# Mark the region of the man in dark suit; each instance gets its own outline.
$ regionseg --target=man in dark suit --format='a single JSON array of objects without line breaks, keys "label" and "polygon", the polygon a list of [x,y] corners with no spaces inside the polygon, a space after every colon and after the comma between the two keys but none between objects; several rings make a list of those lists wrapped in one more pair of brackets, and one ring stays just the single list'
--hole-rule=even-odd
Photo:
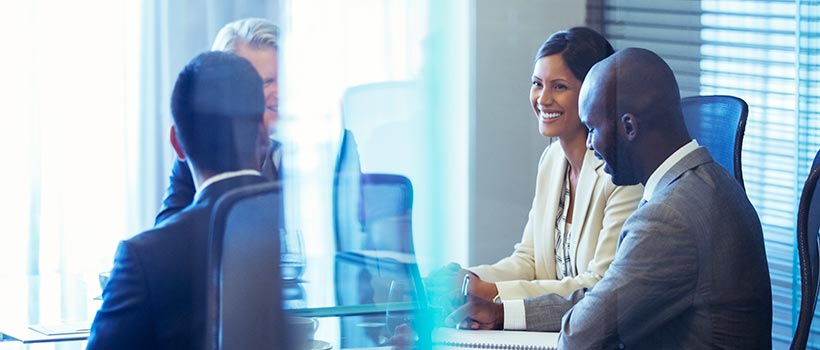
[{"label": "man in dark suit", "polygon": [[[553,294],[524,299],[527,330],[560,330],[559,349],[771,349],[772,308],[771,287],[760,221],[745,192],[731,174],[713,160],[708,151],[690,137],[683,119],[678,86],[672,71],[662,59],[648,50],[629,48],[618,52],[592,67],[582,86],[579,101],[579,116],[589,130],[587,144],[605,163],[605,169],[616,185],[645,184],[642,203],[623,225],[615,258],[603,278],[590,290],[580,289],[566,298]],[[456,315],[455,322],[471,316],[463,325],[474,328],[491,328],[503,323],[504,307],[475,298]]]},{"label": "man in dark suit", "polygon": [[241,57],[225,52],[208,52],[195,57],[180,73],[173,91],[171,106],[174,124],[171,131],[171,142],[178,156],[190,167],[196,192],[191,204],[153,229],[121,242],[116,253],[110,279],[103,292],[103,303],[94,320],[87,349],[203,349],[205,340],[207,243],[212,209],[218,198],[229,190],[266,181],[259,173],[259,160],[268,144],[267,127],[263,121],[264,99],[261,79],[251,64]]},{"label": "man in dark suit", "polygon": [[[278,27],[267,20],[259,18],[247,18],[228,23],[218,32],[211,49],[215,51],[232,52],[248,60],[253,66],[261,77],[265,100],[264,105],[264,119],[267,126],[270,131],[274,130],[278,120]],[[163,221],[186,207],[193,201],[195,192],[194,181],[184,159],[177,159],[173,166],[169,185],[160,210],[155,220],[155,225],[159,225]],[[281,144],[271,138],[266,146],[266,152],[260,157],[261,171],[264,177],[273,180],[281,180]]]},{"label": "man in dark suit", "polygon": [[[278,107],[278,28],[269,20],[258,18],[247,18],[228,23],[218,32],[211,49],[215,51],[232,52],[250,61],[262,79],[265,98],[265,122],[271,132],[275,130],[279,120]],[[359,219],[360,213],[355,211],[359,208],[360,192],[360,178],[361,172],[356,142],[350,130],[344,130],[341,141],[340,153],[336,168],[336,201],[346,201],[347,205],[340,205],[341,210],[348,210],[337,214]],[[184,160],[175,160],[170,177],[170,182],[160,210],[155,219],[155,226],[192,203],[195,192],[193,178]],[[271,181],[282,180],[282,144],[270,137],[268,148],[260,159],[262,175]]]}]

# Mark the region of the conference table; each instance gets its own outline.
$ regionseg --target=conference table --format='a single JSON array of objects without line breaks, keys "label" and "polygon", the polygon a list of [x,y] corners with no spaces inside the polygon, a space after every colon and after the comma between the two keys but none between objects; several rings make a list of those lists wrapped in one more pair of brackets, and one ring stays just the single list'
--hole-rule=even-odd
[{"label": "conference table", "polygon": [[74,273],[70,274],[48,274],[29,276],[22,275],[10,276],[0,276],[3,288],[0,292],[0,342],[0,350],[15,349],[82,349],[88,332],[80,332],[59,336],[47,336],[28,327],[31,326],[41,326],[51,329],[55,327],[76,327],[80,329],[86,328],[101,305],[99,279],[96,273]]},{"label": "conference table", "polygon": [[[420,305],[418,299],[420,284],[418,270],[412,255],[390,252],[366,251],[353,253],[339,253],[324,257],[308,257],[304,272],[300,279],[284,283],[283,289],[283,305],[288,314],[317,318],[319,325],[314,337],[318,347],[338,349],[377,348],[386,346],[397,325],[411,321]],[[101,304],[101,289],[97,272],[72,274],[48,274],[33,276],[0,276],[3,288],[0,292],[0,350],[85,349],[88,334],[87,329]],[[76,331],[70,334],[48,336],[31,328],[39,329],[45,332]]]}]

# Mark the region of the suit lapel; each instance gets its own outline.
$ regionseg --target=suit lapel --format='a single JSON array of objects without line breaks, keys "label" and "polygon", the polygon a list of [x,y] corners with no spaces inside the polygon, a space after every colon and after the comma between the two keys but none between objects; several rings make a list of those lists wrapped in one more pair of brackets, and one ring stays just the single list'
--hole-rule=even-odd
[{"label": "suit lapel", "polygon": [[[689,170],[706,163],[714,161],[708,151],[704,147],[700,146],[684,157],[677,163],[668,170],[666,174],[662,177],[655,189],[654,193],[658,193],[673,183]],[[620,247],[621,242],[625,237],[627,231],[622,231],[619,236],[618,247]],[[646,202],[642,198],[636,211],[640,211]],[[653,193],[653,202],[656,200]]]},{"label": "suit lapel", "polygon": [[[559,152],[548,154],[549,159],[545,159],[545,163],[550,164],[560,164],[550,168],[544,185],[547,186],[545,202],[542,213],[536,213],[536,215],[540,214],[544,219],[541,223],[542,227],[538,228],[536,232],[543,232],[550,233],[538,238],[539,234],[535,234],[533,240],[544,239],[544,245],[535,244],[536,249],[548,249],[554,252],[555,246],[555,233],[556,215],[559,198],[562,194],[563,190],[563,183],[566,171],[567,165],[566,157],[558,141],[554,141],[550,147],[557,147]],[[546,273],[554,276],[556,270],[554,254],[545,254],[542,256],[552,256],[552,259],[544,259],[545,269]]]},{"label": "suit lapel", "polygon": [[689,170],[705,163],[713,161],[707,150],[704,147],[700,146],[681,159],[678,163],[671,167],[667,173],[659,181],[654,193],[658,193],[661,189],[665,188],[674,182]]},{"label": "suit lapel", "polygon": [[574,262],[577,257],[577,248],[584,230],[584,226],[586,223],[586,218],[595,188],[597,187],[597,182],[601,180],[598,175],[598,169],[605,163],[595,157],[593,151],[586,151],[584,159],[579,177],[577,181],[572,220],[571,235],[571,255]]},{"label": "suit lapel", "polygon": [[281,177],[281,159],[280,162],[280,166],[277,168],[274,161],[275,152],[281,147],[281,143],[272,139],[271,140],[271,144],[267,151],[262,163],[261,172],[263,176],[271,180],[279,180]]}]

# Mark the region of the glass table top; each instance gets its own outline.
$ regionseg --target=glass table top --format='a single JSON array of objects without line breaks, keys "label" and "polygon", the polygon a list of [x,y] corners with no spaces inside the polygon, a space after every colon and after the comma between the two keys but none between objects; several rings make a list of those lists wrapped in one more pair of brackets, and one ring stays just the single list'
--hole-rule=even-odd
[{"label": "glass table top", "polygon": [[[327,257],[307,257],[303,277],[294,281],[286,282],[283,287],[283,306],[288,314],[318,318],[319,325],[314,339],[325,341],[335,348],[363,348],[384,345],[393,334],[397,325],[411,321],[422,302],[421,283],[417,267],[411,255],[398,253],[371,252],[340,253]],[[97,273],[83,274],[58,274],[35,276],[3,276],[4,285],[0,299],[0,332],[4,337],[0,344],[0,350],[13,349],[53,349],[55,340],[29,329],[29,325],[59,326],[68,323],[91,323],[102,302],[99,298],[101,289]],[[59,343],[59,349],[84,349],[87,333],[78,333]],[[21,336],[30,341],[46,341],[22,344],[8,338]]]}]

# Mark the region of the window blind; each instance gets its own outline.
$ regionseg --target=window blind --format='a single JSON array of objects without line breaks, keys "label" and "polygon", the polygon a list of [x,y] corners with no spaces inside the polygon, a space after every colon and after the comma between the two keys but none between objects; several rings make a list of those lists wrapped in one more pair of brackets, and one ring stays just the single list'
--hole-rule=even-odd
[{"label": "window blind", "polygon": [[[813,160],[820,147],[820,4],[816,1],[797,1],[798,11],[797,15],[798,25],[797,35],[798,77],[798,86],[797,151],[797,188],[798,194],[802,192],[803,185],[808,174]],[[809,348],[820,349],[820,318],[816,309],[812,325],[812,331],[809,337]],[[795,268],[795,285],[798,283],[799,271]],[[794,314],[795,320],[799,309],[795,303]],[[798,266],[795,257],[795,267]],[[794,295],[800,294],[796,290]]]},{"label": "window blind", "polygon": [[[820,64],[816,57],[819,51],[817,5],[778,0],[757,1],[751,0],[598,0],[588,2],[588,24],[602,31],[616,49],[642,47],[655,51],[669,63],[679,81],[681,96],[722,94],[738,96],[750,105],[742,152],[743,173],[748,196],[758,212],[762,223],[772,283],[773,305],[773,348],[788,348],[799,307],[799,284],[794,244],[796,205],[810,163],[819,145],[818,137]],[[814,326],[820,329],[820,322],[813,322]]]}]

